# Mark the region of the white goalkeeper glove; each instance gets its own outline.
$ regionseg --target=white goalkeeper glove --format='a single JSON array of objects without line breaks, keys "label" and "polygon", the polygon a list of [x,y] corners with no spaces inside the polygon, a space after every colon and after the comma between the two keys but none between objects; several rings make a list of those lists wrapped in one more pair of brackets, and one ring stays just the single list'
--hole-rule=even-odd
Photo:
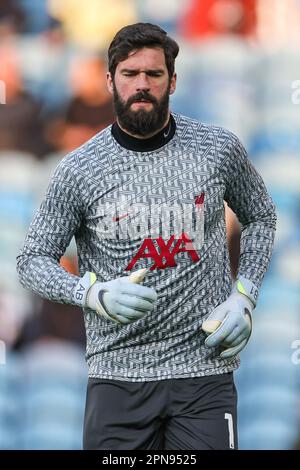
[{"label": "white goalkeeper glove", "polygon": [[250,337],[252,329],[252,312],[256,305],[258,290],[252,282],[241,276],[233,285],[232,292],[226,301],[217,306],[202,325],[202,329],[209,335],[205,341],[205,346],[210,347],[223,346],[225,349],[220,353],[220,357],[225,358],[229,358],[238,354],[246,345]]},{"label": "white goalkeeper glove", "polygon": [[98,282],[94,273],[88,272],[81,278],[76,287],[74,295],[75,301],[83,307],[87,307],[95,311],[101,316],[108,320],[121,324],[129,324],[141,318],[152,310],[157,299],[157,295],[156,290],[137,284],[142,281],[148,269],[143,269],[133,273],[129,276],[117,278],[107,282]]}]

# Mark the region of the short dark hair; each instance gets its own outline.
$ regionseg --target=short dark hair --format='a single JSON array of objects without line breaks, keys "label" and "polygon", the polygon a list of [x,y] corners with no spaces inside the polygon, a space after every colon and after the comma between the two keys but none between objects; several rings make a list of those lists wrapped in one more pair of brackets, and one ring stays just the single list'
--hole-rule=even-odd
[{"label": "short dark hair", "polygon": [[157,25],[149,23],[135,23],[137,24],[128,25],[124,27],[116,34],[111,43],[108,50],[108,67],[113,79],[118,63],[128,58],[128,56],[131,51],[140,49],[144,47],[158,47],[162,48],[164,52],[166,65],[168,70],[169,77],[171,78],[174,73],[175,58],[177,57],[179,51],[179,47],[175,40],[169,37],[165,31]]}]

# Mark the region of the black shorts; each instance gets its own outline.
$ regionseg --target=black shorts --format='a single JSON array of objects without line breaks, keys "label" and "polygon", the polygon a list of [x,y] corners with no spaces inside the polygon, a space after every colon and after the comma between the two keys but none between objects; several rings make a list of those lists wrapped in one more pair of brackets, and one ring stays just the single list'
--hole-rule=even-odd
[{"label": "black shorts", "polygon": [[176,450],[237,449],[237,431],[236,427],[237,415],[237,396],[232,373],[217,375],[183,379],[175,379],[147,382],[129,382],[89,378],[85,414],[83,444],[84,449],[111,450]]}]

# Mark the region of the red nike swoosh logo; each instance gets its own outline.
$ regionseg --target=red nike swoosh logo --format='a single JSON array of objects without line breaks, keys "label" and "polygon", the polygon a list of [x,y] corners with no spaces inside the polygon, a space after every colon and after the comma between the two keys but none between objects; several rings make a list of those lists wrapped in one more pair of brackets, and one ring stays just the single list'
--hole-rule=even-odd
[{"label": "red nike swoosh logo", "polygon": [[117,217],[113,217],[112,220],[113,222],[117,222],[124,218],[128,216],[129,215],[128,213]]}]

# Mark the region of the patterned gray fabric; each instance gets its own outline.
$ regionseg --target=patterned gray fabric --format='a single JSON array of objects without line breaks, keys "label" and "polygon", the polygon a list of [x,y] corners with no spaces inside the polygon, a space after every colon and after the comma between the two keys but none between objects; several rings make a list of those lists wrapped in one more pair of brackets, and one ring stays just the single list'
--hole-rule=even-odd
[{"label": "patterned gray fabric", "polygon": [[[204,345],[205,336],[201,329],[201,324],[214,308],[226,299],[232,288],[224,215],[224,199],[236,213],[242,225],[241,253],[239,273],[259,287],[269,263],[273,246],[276,222],[274,205],[261,178],[247,158],[246,152],[236,136],[223,128],[205,125],[181,115],[173,114],[176,122],[176,132],[172,140],[155,152],[136,152],[123,149],[111,135],[111,126],[105,129],[82,146],[66,156],[58,166],[51,181],[45,198],[31,225],[22,250],[18,258],[18,271],[22,285],[51,300],[64,303],[73,303],[73,292],[79,278],[64,271],[59,265],[59,261],[74,234],[77,243],[80,273],[94,271],[101,282],[124,275],[131,262],[132,271],[144,267],[152,267],[143,284],[155,288],[158,294],[158,301],[152,312],[136,322],[125,326],[108,322],[89,309],[83,311],[87,334],[87,358],[90,376],[129,381],[147,381],[174,378],[193,377],[228,372],[238,368],[239,358],[221,360],[218,356],[219,348],[207,349]],[[136,217],[147,217],[147,207],[159,207],[163,204],[175,204],[190,208],[193,213],[197,212],[196,201],[201,202],[204,237],[201,244],[195,242],[188,251],[184,242],[177,244],[177,248],[169,259],[163,258],[163,253],[172,252],[178,238],[176,231],[160,238],[143,231],[126,238],[102,236],[101,231],[104,221],[109,225],[122,224],[109,209],[115,205],[120,218],[129,223]],[[159,257],[161,269],[157,267],[146,248],[141,259],[132,262],[146,238]],[[118,210],[124,197],[130,210]],[[137,214],[134,209],[140,204]]]}]

